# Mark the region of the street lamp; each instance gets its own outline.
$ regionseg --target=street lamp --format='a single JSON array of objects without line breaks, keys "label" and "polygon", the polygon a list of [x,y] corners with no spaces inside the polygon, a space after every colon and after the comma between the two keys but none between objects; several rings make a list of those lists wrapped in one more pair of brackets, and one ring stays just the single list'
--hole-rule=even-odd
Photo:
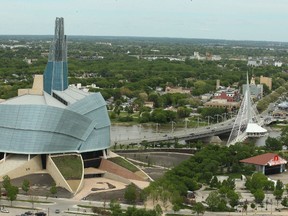
[{"label": "street lamp", "polygon": [[187,123],[191,121],[187,118],[185,118],[184,122],[185,120],[185,132],[187,132]]},{"label": "street lamp", "polygon": [[218,125],[219,120],[218,122],[218,117],[221,117],[222,122],[223,120],[223,119],[222,115],[218,114],[215,115],[217,120],[216,119]]},{"label": "street lamp", "polygon": [[205,118],[209,119],[208,120],[208,125],[210,125],[210,118],[215,119],[211,116],[206,116]]},{"label": "street lamp", "polygon": [[[224,121],[228,120],[227,119],[227,113],[223,113],[222,116],[223,114],[222,119]],[[223,118],[223,116],[224,116],[224,117]]]},{"label": "street lamp", "polygon": [[174,124],[177,124],[173,121],[171,121],[171,133],[174,133]]},{"label": "street lamp", "polygon": [[156,134],[159,135],[159,128],[160,124],[158,123],[156,123]]}]

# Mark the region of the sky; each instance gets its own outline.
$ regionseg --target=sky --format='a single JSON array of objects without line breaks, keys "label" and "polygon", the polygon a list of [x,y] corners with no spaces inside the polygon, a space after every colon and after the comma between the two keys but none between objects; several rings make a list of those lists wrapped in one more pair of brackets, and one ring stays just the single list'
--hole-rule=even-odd
[{"label": "sky", "polygon": [[277,41],[288,42],[288,0],[1,0],[0,15],[0,35],[53,35],[55,22],[56,17],[64,17],[65,35],[118,36],[130,36],[182,38],[195,38],[216,39],[239,40],[272,41]]}]

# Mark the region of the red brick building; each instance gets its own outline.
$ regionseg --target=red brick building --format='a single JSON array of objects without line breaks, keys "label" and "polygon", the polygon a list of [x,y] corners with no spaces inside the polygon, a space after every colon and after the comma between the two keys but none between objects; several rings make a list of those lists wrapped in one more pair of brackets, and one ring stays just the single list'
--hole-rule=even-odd
[{"label": "red brick building", "polygon": [[214,93],[214,99],[226,99],[228,103],[229,102],[236,102],[240,100],[240,98],[239,91],[235,89],[229,88],[228,89],[220,90]]}]

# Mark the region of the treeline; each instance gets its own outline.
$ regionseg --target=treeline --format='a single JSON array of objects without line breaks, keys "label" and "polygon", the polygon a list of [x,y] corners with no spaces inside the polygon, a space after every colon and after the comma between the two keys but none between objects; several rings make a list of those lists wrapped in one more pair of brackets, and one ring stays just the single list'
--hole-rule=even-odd
[{"label": "treeline", "polygon": [[[154,92],[156,87],[177,86],[191,89],[191,94],[195,96],[214,91],[216,86],[216,80],[220,78],[222,86],[232,86],[235,82],[239,88],[246,80],[246,75],[247,71],[256,76],[269,76],[273,78],[273,88],[276,89],[284,82],[288,80],[288,75],[284,72],[288,70],[286,65],[280,68],[272,66],[262,66],[253,69],[247,66],[247,61],[239,61],[224,59],[220,61],[211,61],[190,59],[194,51],[198,51],[204,55],[208,52],[215,54],[225,54],[233,56],[244,55],[247,57],[249,52],[245,54],[243,50],[252,51],[248,46],[242,49],[235,49],[228,46],[220,46],[184,44],[171,44],[171,40],[167,43],[140,41],[140,45],[134,42],[124,41],[122,45],[120,41],[113,41],[111,45],[94,41],[73,40],[69,43],[68,52],[69,83],[80,83],[84,86],[94,83],[102,89],[91,89],[91,91],[101,91],[105,98],[115,97],[116,99],[120,92],[121,96],[128,92],[131,96],[138,97],[142,93],[149,95]],[[47,56],[41,56],[41,53],[48,52],[49,44],[37,41],[33,46],[33,42],[27,47],[21,47],[13,50],[6,48],[0,49],[0,86],[10,88],[13,93],[8,94],[3,92],[0,94],[0,98],[8,98],[12,95],[16,96],[18,83],[22,83],[26,87],[32,87],[32,79],[34,74],[43,74],[47,61]],[[272,56],[279,55],[287,58],[287,54],[278,49],[271,50],[253,47],[253,52],[256,52],[258,56]],[[155,55],[155,51],[158,50],[156,55],[170,55],[184,57],[185,61],[171,61],[167,59],[161,59],[149,61],[142,57],[146,55]],[[91,60],[84,60],[80,58],[82,56],[103,56],[105,59]],[[32,59],[37,59],[31,65],[24,61],[25,58]],[[127,91],[120,91],[124,88]]]},{"label": "treeline", "polygon": [[[246,188],[254,195],[256,203],[262,203],[265,197],[264,190],[272,191],[278,201],[282,200],[284,186],[280,181],[275,188],[273,183],[266,178],[263,174],[254,175],[250,177],[255,170],[255,166],[248,166],[239,162],[240,160],[268,152],[272,152],[276,150],[272,144],[276,142],[275,140],[270,138],[264,147],[256,147],[253,143],[245,144],[239,143],[229,146],[208,145],[204,147],[188,160],[182,162],[182,163],[165,173],[163,177],[151,183],[149,187],[145,189],[146,196],[156,200],[168,199],[173,205],[175,209],[179,209],[186,198],[188,191],[195,191],[204,186],[210,188],[212,191],[206,200],[210,211],[234,211],[233,208],[239,204],[240,196],[235,190],[234,178],[242,175],[247,176]],[[281,146],[277,150],[283,146],[287,140],[287,127],[282,133],[282,137],[279,141]],[[231,176],[227,180],[220,182],[217,178],[218,175]],[[280,153],[278,154],[287,159],[287,155]],[[166,197],[162,198],[164,193]]]}]

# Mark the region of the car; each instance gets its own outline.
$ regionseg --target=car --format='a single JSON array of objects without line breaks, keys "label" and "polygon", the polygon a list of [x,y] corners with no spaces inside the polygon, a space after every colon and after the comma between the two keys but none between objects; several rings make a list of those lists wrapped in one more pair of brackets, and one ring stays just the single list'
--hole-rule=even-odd
[{"label": "car", "polygon": [[59,208],[58,210],[57,208],[55,211],[56,214],[59,214],[60,212]]},{"label": "car", "polygon": [[10,212],[6,209],[2,208],[0,211],[3,213],[8,213]]},{"label": "car", "polygon": [[42,212],[38,212],[34,214],[37,216],[46,216],[46,213]]},{"label": "car", "polygon": [[23,214],[27,215],[32,215],[34,214],[30,211],[28,211]]}]

